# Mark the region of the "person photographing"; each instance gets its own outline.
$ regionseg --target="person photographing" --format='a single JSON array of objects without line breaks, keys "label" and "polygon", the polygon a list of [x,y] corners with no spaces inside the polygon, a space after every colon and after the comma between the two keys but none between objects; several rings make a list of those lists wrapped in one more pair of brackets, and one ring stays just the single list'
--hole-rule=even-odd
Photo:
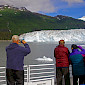
[{"label": "person photographing", "polygon": [[6,48],[7,61],[6,64],[6,75],[7,85],[24,85],[24,67],[23,69],[24,63],[24,56],[25,56],[31,52],[29,45],[23,40],[22,41],[22,42],[24,46],[25,47],[19,46],[20,41],[19,38],[19,36],[17,35],[13,35],[12,38],[12,43],[8,46]]}]

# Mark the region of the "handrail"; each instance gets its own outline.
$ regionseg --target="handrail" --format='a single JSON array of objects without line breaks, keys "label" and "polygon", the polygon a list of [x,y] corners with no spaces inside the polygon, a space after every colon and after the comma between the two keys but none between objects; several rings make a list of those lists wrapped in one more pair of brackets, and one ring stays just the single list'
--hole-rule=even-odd
[{"label": "handrail", "polygon": [[5,68],[7,67],[0,67],[0,69]]},{"label": "handrail", "polygon": [[37,78],[35,79],[41,78],[45,78],[45,79],[49,77],[54,77],[54,75],[48,75],[50,76],[46,76],[34,77],[29,79],[34,79]]},{"label": "handrail", "polygon": [[41,79],[35,80],[31,80],[31,82],[42,81],[44,81],[45,79],[45,81],[49,79],[55,78],[53,77],[50,78]]},{"label": "handrail", "polygon": [[48,66],[53,65],[55,64],[37,64],[35,65],[29,65],[30,67],[35,66],[45,66],[50,65]]},{"label": "handrail", "polygon": [[54,68],[42,68],[40,69],[30,69],[31,71],[36,70],[44,70],[49,69],[47,70],[52,69]]},{"label": "handrail", "polygon": [[53,71],[51,72],[44,72],[34,73],[30,73],[31,75],[42,74],[51,73],[55,72]]}]

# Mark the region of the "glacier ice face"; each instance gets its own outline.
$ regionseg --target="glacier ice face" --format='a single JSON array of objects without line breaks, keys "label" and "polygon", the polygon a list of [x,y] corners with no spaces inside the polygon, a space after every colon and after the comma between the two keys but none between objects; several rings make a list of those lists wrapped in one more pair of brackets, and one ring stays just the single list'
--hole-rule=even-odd
[{"label": "glacier ice face", "polygon": [[56,42],[62,39],[66,41],[64,42],[80,42],[85,41],[85,29],[73,29],[69,30],[48,30],[36,31],[28,33],[23,34],[18,37],[22,40],[23,39],[27,42]]}]

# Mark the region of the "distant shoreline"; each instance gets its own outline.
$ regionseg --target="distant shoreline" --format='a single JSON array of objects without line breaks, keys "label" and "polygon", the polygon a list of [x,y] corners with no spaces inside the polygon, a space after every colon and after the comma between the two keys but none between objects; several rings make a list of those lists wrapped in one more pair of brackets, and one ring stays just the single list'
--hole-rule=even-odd
[{"label": "distant shoreline", "polygon": [[[66,41],[65,44],[81,44],[81,43],[85,44],[85,41],[75,42],[70,42]],[[56,42],[26,42],[29,43],[46,43],[44,44],[53,43],[58,44],[58,41],[54,41]],[[12,42],[12,40],[0,40],[0,42]]]},{"label": "distant shoreline", "polygon": [[0,40],[0,42],[4,42],[9,41],[11,42],[13,40]]}]

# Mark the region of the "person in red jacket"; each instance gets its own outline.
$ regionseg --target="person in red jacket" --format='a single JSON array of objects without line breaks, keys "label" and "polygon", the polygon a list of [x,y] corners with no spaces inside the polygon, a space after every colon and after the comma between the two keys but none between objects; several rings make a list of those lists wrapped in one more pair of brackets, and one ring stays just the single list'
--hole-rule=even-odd
[{"label": "person in red jacket", "polygon": [[69,57],[68,59],[70,53],[67,47],[65,47],[65,41],[64,40],[60,40],[59,43],[59,44],[54,50],[54,56],[56,60],[56,73],[57,81],[57,85],[62,85],[62,78],[64,74],[65,84],[66,85],[70,85],[69,71],[69,59],[68,61]]}]

